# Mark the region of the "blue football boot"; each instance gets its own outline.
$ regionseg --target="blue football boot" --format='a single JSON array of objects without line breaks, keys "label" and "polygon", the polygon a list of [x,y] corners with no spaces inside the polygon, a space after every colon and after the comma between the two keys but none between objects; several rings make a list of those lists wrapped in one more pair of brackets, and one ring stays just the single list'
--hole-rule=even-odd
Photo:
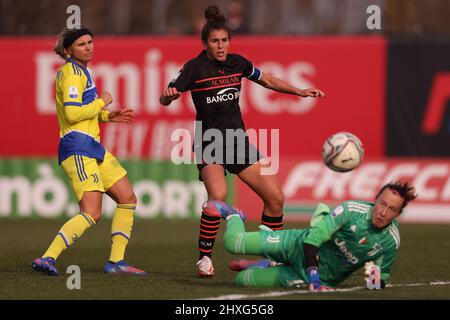
[{"label": "blue football boot", "polygon": [[235,271],[240,271],[245,270],[252,267],[261,268],[263,269],[268,268],[275,264],[270,261],[272,260],[267,259],[253,260],[237,259],[229,262],[228,266],[230,270]]},{"label": "blue football boot", "polygon": [[49,257],[44,257],[46,258],[39,258],[35,259],[32,263],[32,267],[34,271],[46,273],[48,275],[53,276],[57,276],[59,273],[56,267],[55,266],[55,261],[53,258]]},{"label": "blue football boot", "polygon": [[246,216],[244,212],[238,208],[232,207],[226,204],[225,202],[217,200],[209,200],[204,203],[202,207],[204,213],[210,216],[224,218],[222,219],[227,219],[228,216],[235,214],[240,216],[243,221],[245,221]]},{"label": "blue football boot", "polygon": [[127,264],[124,260],[121,260],[116,263],[108,262],[106,264],[104,269],[105,273],[116,274],[124,274],[143,275],[147,275],[147,272],[144,271],[136,268]]}]

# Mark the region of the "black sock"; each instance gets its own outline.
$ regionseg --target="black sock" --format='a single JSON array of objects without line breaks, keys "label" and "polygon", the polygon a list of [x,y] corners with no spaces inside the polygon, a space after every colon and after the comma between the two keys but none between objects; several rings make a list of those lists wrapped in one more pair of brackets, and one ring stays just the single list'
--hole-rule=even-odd
[{"label": "black sock", "polygon": [[203,258],[203,256],[207,256],[211,257],[215,240],[220,224],[220,217],[213,217],[209,216],[202,212],[200,223],[200,230],[198,244],[199,242],[199,259]]},{"label": "black sock", "polygon": [[261,220],[261,224],[262,224],[270,228],[275,231],[278,230],[282,230],[283,228],[283,215],[277,217],[269,216],[268,216],[263,213],[262,216]]}]

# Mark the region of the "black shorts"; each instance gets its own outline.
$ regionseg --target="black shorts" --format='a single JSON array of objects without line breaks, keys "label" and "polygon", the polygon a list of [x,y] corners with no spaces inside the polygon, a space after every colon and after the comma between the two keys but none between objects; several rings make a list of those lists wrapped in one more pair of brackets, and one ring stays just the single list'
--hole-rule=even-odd
[{"label": "black shorts", "polygon": [[204,167],[210,164],[218,164],[223,166],[225,170],[224,174],[227,175],[227,172],[234,174],[238,174],[253,164],[264,158],[264,157],[257,149],[257,148],[246,139],[245,142],[240,144],[236,143],[232,145],[224,145],[221,153],[220,150],[218,155],[216,152],[211,152],[212,156],[208,157],[211,149],[208,150],[208,145],[203,145],[201,152],[202,158],[197,157],[203,161],[198,161],[197,166],[199,173],[199,180],[203,181],[200,173]]}]

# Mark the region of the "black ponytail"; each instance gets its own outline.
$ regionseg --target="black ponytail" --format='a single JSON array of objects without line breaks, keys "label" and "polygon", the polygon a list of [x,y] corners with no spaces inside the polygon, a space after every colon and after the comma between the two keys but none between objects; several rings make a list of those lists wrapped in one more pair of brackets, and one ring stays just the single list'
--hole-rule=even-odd
[{"label": "black ponytail", "polygon": [[213,5],[214,6],[210,6],[206,9],[204,14],[207,22],[205,24],[202,29],[201,36],[203,43],[206,43],[209,35],[212,30],[225,30],[228,34],[229,38],[231,38],[230,30],[226,22],[226,17],[222,14],[217,6]]}]

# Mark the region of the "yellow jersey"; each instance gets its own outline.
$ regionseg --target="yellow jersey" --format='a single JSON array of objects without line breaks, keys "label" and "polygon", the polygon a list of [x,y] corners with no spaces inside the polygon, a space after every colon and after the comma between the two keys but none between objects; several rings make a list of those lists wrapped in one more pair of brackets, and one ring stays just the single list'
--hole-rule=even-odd
[{"label": "yellow jersey", "polygon": [[69,58],[66,63],[57,70],[55,85],[56,85],[56,101],[57,115],[60,131],[60,139],[58,151],[58,158],[59,164],[71,155],[80,155],[85,156],[103,161],[105,154],[105,149],[100,142],[100,133],[99,122],[107,122],[109,112],[101,109],[105,106],[104,100],[98,98],[97,91],[92,75],[89,69],[84,67]]}]

